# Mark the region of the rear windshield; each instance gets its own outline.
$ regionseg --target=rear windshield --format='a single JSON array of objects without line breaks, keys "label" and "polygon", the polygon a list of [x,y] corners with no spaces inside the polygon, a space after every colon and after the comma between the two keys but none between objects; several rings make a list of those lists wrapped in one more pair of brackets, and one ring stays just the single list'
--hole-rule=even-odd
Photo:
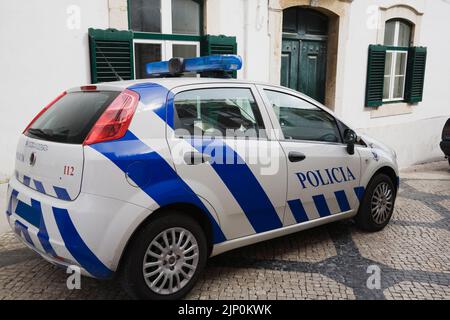
[{"label": "rear windshield", "polygon": [[43,140],[72,144],[82,144],[93,126],[104,111],[120,93],[115,91],[103,91],[101,92],[79,92],[69,93],[63,97],[52,106],[33,123],[26,133],[27,136]]}]

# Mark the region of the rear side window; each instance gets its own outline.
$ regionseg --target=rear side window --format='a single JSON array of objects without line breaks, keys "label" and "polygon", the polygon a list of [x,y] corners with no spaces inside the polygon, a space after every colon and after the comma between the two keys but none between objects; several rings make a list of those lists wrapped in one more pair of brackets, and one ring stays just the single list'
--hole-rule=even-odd
[{"label": "rear side window", "polygon": [[25,135],[38,139],[63,143],[74,144],[82,144],[86,138],[93,126],[105,110],[121,92],[112,91],[105,91],[101,92],[77,92],[69,93],[60,99],[38,118],[27,131]]},{"label": "rear side window", "polygon": [[191,90],[177,94],[174,101],[175,113],[175,128],[178,136],[183,136],[187,135],[194,136],[210,136],[257,137],[265,137],[265,127],[259,109],[250,89],[246,88],[213,88],[207,89]]},{"label": "rear side window", "polygon": [[331,115],[310,103],[306,101],[291,95],[279,92],[268,90],[264,90],[272,106],[279,121],[283,133],[286,140],[303,140],[329,142],[341,142],[340,133],[335,120]]}]

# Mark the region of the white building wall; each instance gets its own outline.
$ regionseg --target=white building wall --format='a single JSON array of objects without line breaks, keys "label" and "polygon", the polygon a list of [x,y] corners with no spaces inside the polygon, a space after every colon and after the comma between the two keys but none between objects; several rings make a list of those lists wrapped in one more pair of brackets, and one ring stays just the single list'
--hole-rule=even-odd
[{"label": "white building wall", "polygon": [[346,70],[343,82],[343,105],[340,115],[353,126],[393,147],[397,152],[400,166],[404,167],[414,164],[444,157],[439,147],[443,125],[450,115],[450,102],[447,95],[450,87],[450,61],[448,54],[450,47],[450,42],[446,33],[450,28],[450,1],[434,0],[418,0],[402,1],[402,4],[408,4],[421,14],[421,22],[416,27],[416,31],[420,32],[420,37],[414,46],[427,46],[428,54],[423,101],[415,106],[408,106],[404,104],[382,105],[376,112],[364,107],[367,65],[367,49],[369,45],[377,43],[378,31],[371,22],[371,17],[373,13],[373,6],[379,6],[387,8],[398,4],[397,0],[376,1],[372,0],[363,1],[359,0],[351,3],[350,30],[346,45],[348,49],[343,64]]},{"label": "white building wall", "polygon": [[242,57],[244,62],[243,69],[238,72],[238,78],[256,80],[268,82],[270,77],[270,71],[269,69],[270,61],[273,57],[270,53],[270,40],[268,28],[268,11],[267,1],[263,0],[208,0],[206,4],[206,34],[219,35],[236,36],[238,45],[238,54]]},{"label": "white building wall", "polygon": [[0,5],[0,38],[2,42],[0,53],[1,86],[0,105],[0,178],[10,175],[13,171],[16,143],[20,134],[33,117],[49,102],[65,89],[78,85],[90,82],[89,48],[87,31],[89,27],[107,28],[109,23],[108,10],[108,0],[17,0],[11,1],[1,0]]}]

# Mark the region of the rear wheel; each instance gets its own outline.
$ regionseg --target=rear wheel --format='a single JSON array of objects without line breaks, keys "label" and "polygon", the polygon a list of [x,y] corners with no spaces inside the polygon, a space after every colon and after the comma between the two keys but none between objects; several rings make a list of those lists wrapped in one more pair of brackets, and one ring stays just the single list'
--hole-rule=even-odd
[{"label": "rear wheel", "polygon": [[393,182],[387,175],[379,174],[372,179],[367,188],[355,220],[358,227],[366,231],[375,232],[384,229],[391,219],[395,204],[396,192]]},{"label": "rear wheel", "polygon": [[207,242],[204,232],[197,222],[184,214],[177,212],[166,212],[156,219],[151,221],[139,232],[130,245],[122,270],[122,284],[125,290],[133,297],[139,299],[153,299],[164,300],[179,299],[185,296],[193,287],[206,263],[207,257]]}]

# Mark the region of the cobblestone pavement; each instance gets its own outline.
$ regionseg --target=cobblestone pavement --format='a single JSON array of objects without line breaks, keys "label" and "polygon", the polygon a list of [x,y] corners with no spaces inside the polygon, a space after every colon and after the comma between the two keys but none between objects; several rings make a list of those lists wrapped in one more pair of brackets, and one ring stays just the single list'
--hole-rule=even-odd
[{"label": "cobblestone pavement", "polygon": [[[398,200],[391,224],[383,232],[369,234],[358,231],[351,221],[340,222],[236,250],[211,259],[200,281],[189,295],[187,299],[450,299],[450,179],[414,179],[414,175],[408,174],[402,182]],[[66,286],[67,275],[65,271],[52,266],[19,243],[10,232],[0,236],[0,299],[127,299],[116,281],[100,281],[83,277],[81,290],[69,291]],[[368,268],[378,268],[381,272],[381,289],[367,288]]]}]

